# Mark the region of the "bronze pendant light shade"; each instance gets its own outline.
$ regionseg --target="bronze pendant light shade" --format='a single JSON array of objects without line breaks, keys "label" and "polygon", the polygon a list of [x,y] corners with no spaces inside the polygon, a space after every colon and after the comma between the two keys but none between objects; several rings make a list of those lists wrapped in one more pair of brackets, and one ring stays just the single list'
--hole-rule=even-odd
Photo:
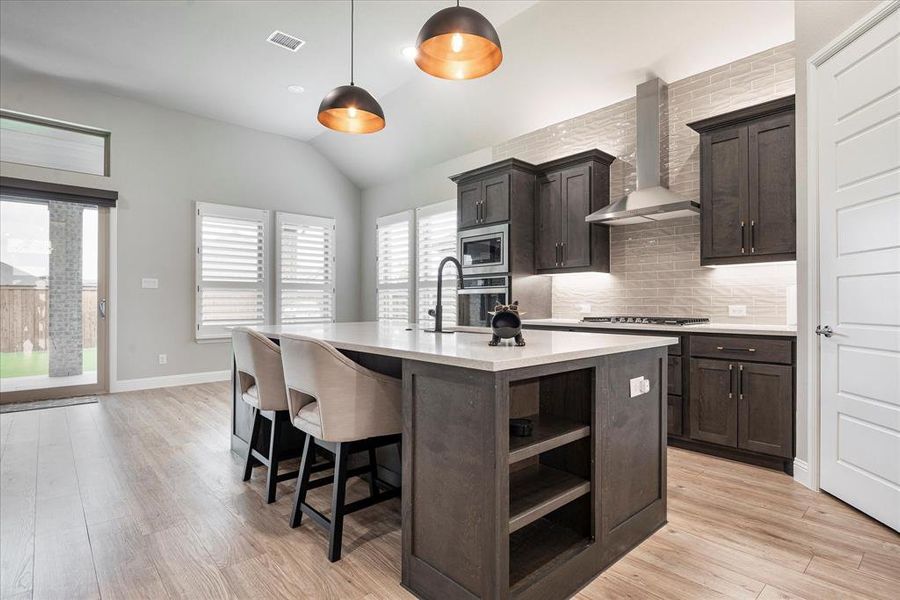
[{"label": "bronze pendant light shade", "polygon": [[445,79],[473,79],[489,74],[497,68],[502,61],[502,49],[497,31],[487,19],[477,11],[459,6],[457,1],[457,6],[440,10],[427,20],[420,31],[416,42],[417,54],[415,61],[419,68],[430,75]]},{"label": "bronze pendant light shade", "polygon": [[354,85],[353,76],[353,22],[354,4],[351,0],[351,63],[350,84],[337,87],[329,92],[323,99],[320,105],[317,119],[321,124],[330,129],[341,132],[365,134],[379,131],[385,127],[385,120],[382,108],[373,96],[363,88]]},{"label": "bronze pendant light shade", "polygon": [[385,122],[383,110],[373,96],[363,88],[351,84],[338,87],[329,92],[323,99],[319,107],[318,120],[321,124],[333,130],[350,133],[372,133],[385,128]]}]

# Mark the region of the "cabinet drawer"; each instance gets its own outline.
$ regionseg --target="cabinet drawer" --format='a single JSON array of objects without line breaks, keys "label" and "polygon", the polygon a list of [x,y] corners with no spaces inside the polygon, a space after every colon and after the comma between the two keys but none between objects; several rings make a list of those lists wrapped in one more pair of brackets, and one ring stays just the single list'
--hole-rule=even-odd
[{"label": "cabinet drawer", "polygon": [[682,397],[678,396],[669,395],[667,405],[667,433],[671,435],[683,435],[682,414]]},{"label": "cabinet drawer", "polygon": [[681,357],[675,356],[668,356],[668,373],[667,377],[668,381],[668,386],[667,390],[669,394],[680,395],[682,394],[682,361]]},{"label": "cabinet drawer", "polygon": [[691,337],[690,356],[715,358],[729,360],[755,361],[785,364],[792,364],[792,341],[784,339],[747,338],[740,338],[721,336],[700,336],[696,335]]}]

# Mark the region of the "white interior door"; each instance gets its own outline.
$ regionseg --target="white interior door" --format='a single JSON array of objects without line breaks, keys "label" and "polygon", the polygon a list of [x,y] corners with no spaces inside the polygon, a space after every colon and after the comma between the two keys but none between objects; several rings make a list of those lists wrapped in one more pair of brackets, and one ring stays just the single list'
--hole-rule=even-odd
[{"label": "white interior door", "polygon": [[812,102],[816,102],[818,137],[818,185],[820,209],[820,321],[835,331],[831,337],[820,334],[821,432],[821,488],[895,529],[900,531],[900,11],[896,10],[819,67]]}]

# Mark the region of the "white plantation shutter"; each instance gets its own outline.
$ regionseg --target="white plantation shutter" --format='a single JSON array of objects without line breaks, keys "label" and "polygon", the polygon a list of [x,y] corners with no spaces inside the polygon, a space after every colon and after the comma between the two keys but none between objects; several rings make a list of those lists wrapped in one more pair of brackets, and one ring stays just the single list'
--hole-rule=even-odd
[{"label": "white plantation shutter", "polygon": [[333,322],[335,318],[335,267],[336,263],[335,222],[334,218],[324,218],[277,212],[276,217],[276,246],[277,250],[276,269],[276,312],[278,323],[285,324],[323,322]]},{"label": "white plantation shutter", "polygon": [[242,325],[260,325],[266,322],[267,293],[266,272],[266,251],[268,220],[268,212],[264,210],[204,203],[197,203],[196,234],[196,339],[224,338],[230,336],[229,328]]},{"label": "white plantation shutter", "polygon": [[412,263],[413,215],[412,210],[380,218],[376,222],[376,240],[377,308],[376,312],[378,320],[390,320],[408,322],[412,320]]},{"label": "white plantation shutter", "polygon": [[[451,200],[416,209],[417,300],[419,323],[428,323],[434,319],[427,314],[428,310],[435,307],[437,299],[437,281],[439,264],[444,257],[457,255],[457,223],[456,200]],[[446,265],[444,272],[444,279],[442,299],[443,311],[443,324],[447,326],[455,326],[457,322],[456,310],[457,306],[456,286],[457,272],[453,265]]]}]

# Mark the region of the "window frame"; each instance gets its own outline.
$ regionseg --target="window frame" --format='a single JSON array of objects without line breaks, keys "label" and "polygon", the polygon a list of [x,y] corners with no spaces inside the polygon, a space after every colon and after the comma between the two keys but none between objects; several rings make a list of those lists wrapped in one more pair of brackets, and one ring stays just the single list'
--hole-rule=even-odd
[{"label": "window frame", "polygon": [[382,259],[380,255],[380,245],[378,239],[378,231],[380,227],[393,225],[399,223],[406,222],[408,229],[408,242],[407,253],[410,270],[408,274],[406,286],[409,300],[407,315],[407,322],[415,322],[416,311],[415,282],[416,269],[415,260],[416,243],[415,212],[412,208],[400,212],[382,216],[376,219],[375,254],[375,296],[376,308],[375,315],[376,321],[381,321],[379,303],[379,290],[404,289],[398,284],[389,284],[382,286],[379,281],[379,263]]},{"label": "window frame", "polygon": [[[332,252],[331,307],[332,319],[311,322],[336,322],[337,255],[336,219],[332,217],[320,217],[280,211],[275,211],[275,250],[274,254],[275,268],[275,290],[274,309],[275,323],[280,325],[283,321],[282,314],[282,293],[285,288],[282,279],[282,224],[287,223],[298,225],[309,225],[326,227],[330,226],[332,231],[332,242],[333,248]],[[318,287],[301,287],[307,284],[289,284],[288,289],[294,289],[316,291]]]},{"label": "window frame", "polygon": [[457,199],[450,199],[382,216],[376,219],[376,237],[375,241],[376,249],[375,297],[376,303],[375,320],[380,321],[380,312],[378,306],[379,289],[402,289],[404,288],[391,286],[383,287],[378,284],[378,262],[381,258],[379,252],[378,234],[377,229],[382,226],[407,221],[409,228],[409,235],[408,254],[410,267],[408,281],[406,288],[410,297],[407,317],[409,323],[418,323],[419,303],[419,271],[418,267],[419,251],[419,219],[433,214],[449,211],[451,209],[457,210]]},{"label": "window frame", "polygon": [[102,138],[104,143],[103,173],[99,174],[34,164],[11,161],[3,161],[11,164],[21,164],[26,166],[100,177],[111,177],[111,132],[103,129],[73,123],[6,109],[0,109],[0,118],[38,125]]},{"label": "window frame", "polygon": [[[229,331],[204,333],[202,329],[202,290],[204,286],[202,279],[202,218],[204,214],[226,218],[250,220],[258,220],[262,225],[262,283],[261,287],[263,296],[263,324],[268,324],[270,318],[269,247],[269,239],[270,215],[269,210],[206,202],[195,202],[195,316],[194,339],[198,343],[208,342],[225,341],[230,339],[231,335]],[[214,288],[218,286],[213,285],[208,287]]]},{"label": "window frame", "polygon": [[[436,214],[453,211],[455,216],[455,230],[453,248],[454,248],[453,255],[456,256],[456,240],[458,232],[458,225],[457,202],[455,198],[447,200],[419,207],[415,209],[415,232],[414,239],[412,243],[414,248],[415,280],[414,286],[415,294],[415,315],[417,323],[421,311],[421,307],[419,302],[421,278],[419,270],[420,248],[420,220]],[[455,281],[456,277],[455,270],[451,269],[451,275]],[[445,270],[445,281],[448,279]],[[459,310],[457,304],[455,310]],[[458,325],[454,322],[452,326]]]}]

